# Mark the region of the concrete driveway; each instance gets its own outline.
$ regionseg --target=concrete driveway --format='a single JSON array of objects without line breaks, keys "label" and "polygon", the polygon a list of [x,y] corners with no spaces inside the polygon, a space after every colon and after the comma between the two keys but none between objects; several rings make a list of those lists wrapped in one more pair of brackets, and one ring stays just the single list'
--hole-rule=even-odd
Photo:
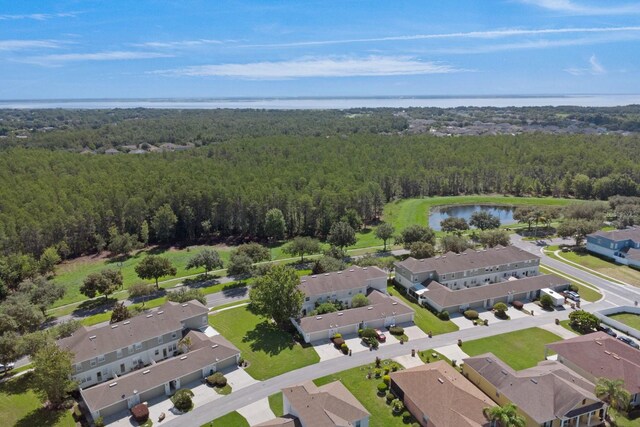
[{"label": "concrete driveway", "polygon": [[272,411],[269,405],[268,398],[263,398],[251,404],[239,409],[236,411],[245,418],[250,426],[253,426],[272,419],[275,418],[275,414]]},{"label": "concrete driveway", "polygon": [[324,361],[333,359],[344,356],[342,352],[336,348],[332,342],[327,339],[316,341],[311,343],[314,349],[319,356],[320,357],[320,361]]},{"label": "concrete driveway", "polygon": [[397,325],[404,328],[405,334],[409,339],[409,342],[427,337],[428,335],[412,322],[408,322],[406,323]]},{"label": "concrete driveway", "polygon": [[408,369],[413,367],[420,366],[424,364],[421,360],[419,356],[416,354],[415,358],[410,355],[405,355],[396,357],[391,360],[393,360],[399,363],[404,367]]},{"label": "concrete driveway", "polygon": [[232,387],[232,392],[248,386],[258,383],[258,381],[251,377],[244,369],[236,367],[232,367],[221,371],[227,379],[228,384]]},{"label": "concrete driveway", "polygon": [[456,360],[458,364],[462,363],[462,359],[470,357],[466,353],[462,351],[460,347],[456,344],[455,344],[445,346],[433,349],[446,357],[450,360]]}]

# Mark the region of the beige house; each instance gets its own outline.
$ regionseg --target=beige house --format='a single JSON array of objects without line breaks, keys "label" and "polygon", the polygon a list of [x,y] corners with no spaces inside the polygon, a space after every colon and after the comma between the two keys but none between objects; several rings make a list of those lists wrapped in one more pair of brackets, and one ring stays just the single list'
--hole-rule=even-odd
[{"label": "beige house", "polygon": [[316,304],[336,300],[341,302],[348,307],[351,303],[353,296],[360,294],[366,294],[373,289],[386,293],[387,281],[388,274],[376,266],[366,267],[353,266],[347,270],[307,276],[302,276],[299,288],[305,295],[305,298],[302,309],[303,314],[306,314],[315,308]]},{"label": "beige house", "polygon": [[481,390],[501,406],[510,403],[515,404],[521,414],[525,417],[528,427],[581,427],[596,426],[602,423],[607,406],[593,394],[594,385],[559,362],[553,361],[543,361],[535,367],[519,371],[515,371],[491,353],[465,359],[462,366],[463,374]]},{"label": "beige house", "polygon": [[393,393],[404,402],[405,406],[422,427],[489,427],[490,423],[484,415],[484,408],[495,406],[494,402],[471,383],[445,361],[439,361],[413,368],[391,373],[391,382],[390,387]]},{"label": "beige house", "polygon": [[640,405],[640,351],[602,332],[598,332],[561,341],[547,345],[547,349],[556,352],[558,356],[557,360],[595,384],[600,377],[611,379],[622,379],[627,390],[631,395],[631,405]]},{"label": "beige house", "polygon": [[362,405],[346,388],[339,380],[319,387],[310,381],[303,384],[290,387],[283,389],[283,406],[285,417],[281,417],[259,424],[257,427],[368,427],[370,414]]}]

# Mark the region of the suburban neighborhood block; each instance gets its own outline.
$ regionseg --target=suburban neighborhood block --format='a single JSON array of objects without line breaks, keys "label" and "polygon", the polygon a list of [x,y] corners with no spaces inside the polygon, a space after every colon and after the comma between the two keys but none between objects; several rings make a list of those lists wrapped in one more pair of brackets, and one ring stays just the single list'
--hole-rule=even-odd
[{"label": "suburban neighborhood block", "polygon": [[630,228],[608,231],[599,231],[586,235],[586,249],[590,252],[607,257],[618,263],[640,268],[640,227],[630,227]]}]

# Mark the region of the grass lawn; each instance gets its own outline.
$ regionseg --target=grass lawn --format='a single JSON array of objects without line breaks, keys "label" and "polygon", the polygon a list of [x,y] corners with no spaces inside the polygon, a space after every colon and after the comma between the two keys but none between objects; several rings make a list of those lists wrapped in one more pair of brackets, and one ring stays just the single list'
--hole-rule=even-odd
[{"label": "grass lawn", "polygon": [[626,313],[619,313],[607,316],[615,320],[625,324],[640,331],[640,315],[624,312]]},{"label": "grass lawn", "polygon": [[7,426],[17,426],[22,427],[43,426],[74,427],[76,424],[72,417],[70,410],[66,410],[53,412],[43,409],[41,401],[36,395],[32,388],[32,375],[29,373],[0,384],[0,418],[3,420],[1,424]]},{"label": "grass lawn", "polygon": [[222,417],[216,419],[208,423],[202,425],[201,427],[250,427],[249,424],[243,416],[238,413],[239,412],[234,411]]},{"label": "grass lawn", "polygon": [[248,305],[237,309],[223,311],[209,316],[209,324],[240,349],[244,358],[251,363],[246,370],[252,377],[258,380],[264,380],[286,372],[319,362],[319,357],[312,346],[304,346],[294,341],[291,334],[282,331],[269,324],[265,319],[254,314],[249,310]]},{"label": "grass lawn", "polygon": [[[339,380],[360,402],[371,414],[369,426],[374,427],[382,427],[405,426],[402,415],[398,416],[393,415],[390,405],[387,405],[385,398],[377,396],[377,385],[383,381],[380,379],[367,379],[367,373],[376,368],[372,358],[372,364],[357,367],[314,380],[315,385],[321,386],[334,381]],[[391,361],[385,360],[382,366]],[[405,409],[404,414],[409,414]]]},{"label": "grass lawn", "polygon": [[505,206],[527,205],[542,206],[548,205],[561,206],[576,202],[576,200],[555,198],[513,197],[509,197],[500,195],[494,196],[475,196],[465,196],[435,197],[415,199],[405,199],[390,203],[385,205],[383,218],[385,222],[392,223],[398,232],[413,224],[428,225],[429,208],[436,206],[468,204],[500,205]]},{"label": "grass lawn", "polygon": [[568,320],[562,320],[560,321],[560,325],[566,329],[578,335],[583,335],[585,334],[581,332],[573,329],[570,324],[570,320],[566,319]]},{"label": "grass lawn", "polygon": [[276,417],[280,417],[284,415],[283,412],[283,397],[282,392],[279,392],[268,397],[269,405],[272,411],[276,416]]},{"label": "grass lawn", "polygon": [[617,427],[640,427],[640,418],[637,414],[634,414],[635,418],[631,419],[628,416],[628,414],[619,412],[611,407],[608,412],[612,419],[614,419]]},{"label": "grass lawn", "polygon": [[[592,302],[597,301],[603,296],[597,291],[591,287],[583,285],[572,280],[570,280],[570,283],[578,287],[578,292],[581,299],[587,301]],[[546,274],[552,274],[555,272],[550,269],[540,265],[540,272]]]},{"label": "grass lawn", "polygon": [[471,341],[463,342],[462,350],[470,356],[476,356],[485,353],[491,352],[514,369],[519,370],[535,366],[539,362],[544,360],[544,349],[546,344],[561,340],[559,336],[545,330],[537,328],[530,328],[522,330]]},{"label": "grass lawn", "polygon": [[221,395],[227,395],[231,393],[232,391],[232,387],[228,384],[227,384],[223,387],[213,387],[216,392]]},{"label": "grass lawn", "polygon": [[[419,351],[418,354],[423,363],[428,363],[435,362],[439,360],[443,360],[447,362],[449,364],[451,364],[451,361],[447,357],[436,351],[432,349],[427,349],[429,350]],[[433,357],[433,354],[436,354],[436,358]]]},{"label": "grass lawn", "polygon": [[636,286],[640,286],[640,271],[633,269],[628,266],[616,264],[586,253],[567,252],[560,253],[561,257],[603,274]]},{"label": "grass lawn", "polygon": [[434,336],[435,335],[457,331],[458,329],[457,325],[450,321],[443,321],[439,319],[435,315],[425,308],[409,300],[404,296],[394,287],[387,287],[389,294],[399,298],[401,300],[415,310],[414,323],[427,334],[430,330]]}]

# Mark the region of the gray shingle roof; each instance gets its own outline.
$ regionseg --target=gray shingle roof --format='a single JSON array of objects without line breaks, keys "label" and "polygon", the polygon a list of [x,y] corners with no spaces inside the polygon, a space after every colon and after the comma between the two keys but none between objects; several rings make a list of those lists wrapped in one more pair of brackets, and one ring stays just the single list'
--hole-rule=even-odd
[{"label": "gray shingle roof", "polygon": [[181,321],[200,315],[207,315],[209,309],[197,301],[193,300],[186,303],[167,302],[156,310],[133,317],[125,321],[94,328],[81,328],[71,336],[58,341],[58,345],[69,350],[74,353],[74,362],[79,363],[126,347],[170,332],[182,330]]},{"label": "gray shingle roof", "polygon": [[637,242],[640,241],[640,227],[632,227],[628,228],[619,230],[603,231],[600,230],[588,235],[589,236],[597,236],[606,238],[613,241],[632,240]]},{"label": "gray shingle roof", "polygon": [[434,270],[439,275],[486,267],[525,261],[532,260],[538,260],[539,256],[514,246],[503,247],[499,246],[494,248],[478,251],[470,249],[460,254],[450,252],[441,256],[424,259],[419,260],[411,257],[404,261],[395,263],[395,265],[406,268],[414,274],[429,272]]},{"label": "gray shingle roof", "polygon": [[208,337],[201,332],[191,331],[187,335],[192,340],[192,345],[188,353],[168,359],[103,383],[88,388],[81,391],[84,399],[91,410],[95,411],[105,408],[134,395],[134,391],[140,394],[146,391],[199,370],[218,361],[224,361],[241,353],[235,346],[221,336]]},{"label": "gray shingle roof", "polygon": [[486,354],[464,359],[465,367],[469,367],[477,372],[520,409],[540,424],[558,418],[564,417],[577,406],[581,406],[584,399],[599,401],[593,393],[594,385],[557,361],[543,361],[534,367],[519,371],[515,371],[491,353]]},{"label": "gray shingle roof", "polygon": [[387,273],[375,266],[367,267],[360,267],[354,266],[347,270],[316,275],[306,276],[302,276],[299,288],[307,296],[319,295],[333,292],[352,289],[366,286],[371,280],[387,278]]},{"label": "gray shingle roof", "polygon": [[300,327],[306,333],[316,332],[331,329],[332,327],[352,325],[373,320],[384,318],[393,315],[400,315],[414,312],[411,308],[394,298],[386,295],[376,290],[372,290],[368,295],[370,304],[368,306],[344,310],[339,312],[327,313],[321,315],[304,317],[299,320]]}]

